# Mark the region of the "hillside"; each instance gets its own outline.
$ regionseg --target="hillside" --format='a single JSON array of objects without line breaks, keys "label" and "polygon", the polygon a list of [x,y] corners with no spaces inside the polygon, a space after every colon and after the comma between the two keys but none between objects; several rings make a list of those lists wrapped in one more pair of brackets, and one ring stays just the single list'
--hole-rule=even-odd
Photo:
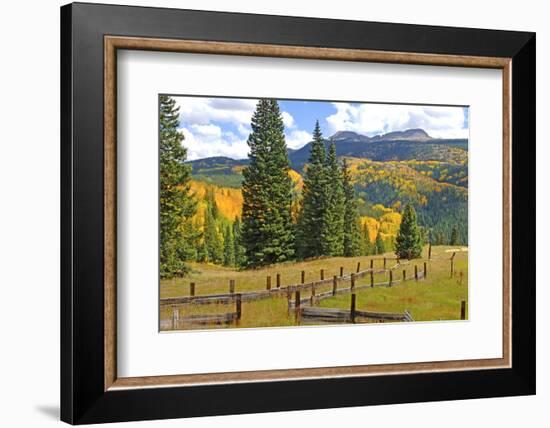
[{"label": "hillside", "polygon": [[[438,234],[448,235],[453,226],[458,226],[461,243],[467,243],[468,171],[468,161],[467,140],[442,140],[432,138],[422,130],[414,129],[401,132],[394,132],[380,136],[370,137],[347,131],[334,134],[332,138],[335,142],[338,156],[347,159],[351,168],[352,176],[359,199],[359,208],[363,223],[368,223],[372,240],[379,229],[385,239],[396,235],[400,220],[395,217],[406,203],[412,203],[416,208],[420,224]],[[190,162],[195,187],[213,186],[221,213],[231,221],[241,213],[242,197],[240,190],[243,169],[248,163],[248,159],[236,160],[224,157],[213,157]],[[309,156],[310,143],[298,150],[288,150],[292,168],[290,173],[295,183],[296,196],[298,199],[302,184],[301,172]]]},{"label": "hillside", "polygon": [[432,163],[428,164],[418,162],[414,164],[407,162],[380,162],[363,159],[347,158],[351,165],[353,178],[360,202],[360,213],[367,216],[376,217],[375,207],[379,205],[390,208],[398,213],[405,204],[412,203],[417,212],[419,223],[436,234],[440,232],[447,236],[452,227],[457,225],[461,242],[467,242],[468,206],[468,192],[467,187],[436,180],[433,174],[423,173],[422,168],[442,171],[448,169]]},{"label": "hillside", "polygon": [[[413,129],[400,132],[392,132],[387,134],[370,137],[348,131],[339,131],[325,141],[327,148],[331,140],[335,142],[337,155],[359,158],[366,158],[376,161],[403,161],[407,160],[422,161],[435,161],[462,164],[467,164],[468,156],[468,139],[438,139],[432,138],[421,129]],[[240,159],[236,160],[225,157],[212,157],[188,162],[193,168],[193,175],[207,177],[214,182],[221,180],[223,184],[238,187],[240,183],[238,178],[240,169],[248,164],[248,159]],[[292,169],[301,172],[309,157],[311,142],[299,149],[287,151]]]}]

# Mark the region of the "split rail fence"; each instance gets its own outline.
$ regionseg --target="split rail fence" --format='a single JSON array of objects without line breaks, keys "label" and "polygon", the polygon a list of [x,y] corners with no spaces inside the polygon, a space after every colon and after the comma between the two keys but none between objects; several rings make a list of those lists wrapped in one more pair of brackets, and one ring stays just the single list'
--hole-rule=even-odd
[{"label": "split rail fence", "polygon": [[[236,293],[236,283],[234,279],[229,279],[229,293],[196,295],[196,284],[192,281],[189,286],[189,295],[159,299],[161,308],[172,307],[172,319],[161,320],[161,330],[179,329],[186,325],[211,325],[238,324],[241,318],[242,302],[247,302],[274,297],[286,297],[289,311],[300,308],[300,317],[322,320],[326,319],[336,321],[350,319],[349,311],[324,308],[312,308],[322,300],[338,295],[351,293],[355,297],[354,291],[362,289],[380,286],[390,287],[399,283],[410,280],[420,280],[426,278],[428,274],[428,266],[426,261],[422,262],[420,270],[418,264],[414,264],[414,274],[407,275],[407,270],[402,268],[410,264],[409,260],[404,262],[397,258],[371,258],[369,268],[361,271],[361,262],[357,263],[356,272],[344,275],[344,268],[340,266],[340,275],[325,279],[325,269],[320,269],[320,280],[305,283],[305,271],[301,271],[301,284],[282,285],[281,276],[278,272],[275,277],[275,287],[272,287],[272,277],[267,275],[265,289],[257,291],[247,291]],[[220,314],[194,315],[183,317],[179,317],[179,308],[184,305],[208,305],[210,304],[235,305],[235,311]],[[363,311],[356,311],[356,318],[367,318],[384,321],[412,321],[412,316],[403,314],[379,313]],[[388,273],[387,280],[376,283],[373,276]],[[368,276],[370,280],[367,284],[357,285],[357,281]],[[375,260],[383,262],[383,268],[375,270],[374,265]],[[455,253],[450,257],[451,269],[451,277],[453,274]],[[332,284],[331,290],[319,292],[320,288],[325,287]],[[387,267],[388,261],[398,261],[394,266]],[[431,260],[431,248],[428,255]],[[350,283],[346,287],[341,283]]]}]

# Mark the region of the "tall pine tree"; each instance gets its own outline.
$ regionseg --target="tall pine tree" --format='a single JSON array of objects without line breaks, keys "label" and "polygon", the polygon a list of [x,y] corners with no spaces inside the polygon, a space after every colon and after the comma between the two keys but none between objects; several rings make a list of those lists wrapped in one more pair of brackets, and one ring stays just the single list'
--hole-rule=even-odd
[{"label": "tall pine tree", "polygon": [[224,229],[224,241],[223,264],[226,266],[235,266],[235,245],[233,233],[232,226],[228,224]]},{"label": "tall pine tree", "polygon": [[423,244],[420,229],[417,223],[417,219],[416,212],[411,204],[407,204],[404,209],[400,226],[395,245],[396,248],[395,252],[398,258],[411,260],[409,259],[420,258]]},{"label": "tall pine tree", "polygon": [[251,122],[252,131],[248,139],[250,164],[243,171],[244,180],[242,185],[243,203],[241,243],[245,249],[246,266],[253,267],[286,261],[294,257],[294,228],[291,217],[291,210],[293,186],[289,173],[290,169],[284,133],[283,121],[277,101],[270,99],[262,99],[258,103]]},{"label": "tall pine tree", "polygon": [[235,265],[240,267],[245,265],[245,250],[241,243],[241,220],[237,217],[234,222],[232,226],[233,232],[234,248],[235,260]]},{"label": "tall pine tree", "polygon": [[344,218],[343,241],[343,255],[347,257],[351,257],[359,255],[361,250],[360,241],[360,232],[359,217],[355,189],[352,182],[351,175],[346,159],[343,159],[342,170],[344,197]]},{"label": "tall pine tree", "polygon": [[302,201],[302,205],[298,220],[297,246],[298,250],[298,254],[300,258],[307,258],[320,256],[325,254],[327,237],[326,223],[327,204],[328,206],[327,193],[327,187],[328,179],[326,165],[326,152],[320,127],[317,120],[313,133],[313,140],[310,151],[310,156],[307,164],[305,168],[305,173],[303,178]]},{"label": "tall pine tree", "polygon": [[212,263],[219,264],[223,263],[223,242],[218,231],[217,223],[217,219],[214,215],[218,212],[215,202],[211,199],[207,199],[207,204],[205,212],[203,238],[206,249],[207,261]]},{"label": "tall pine tree", "polygon": [[327,204],[324,223],[325,239],[323,243],[323,254],[331,256],[342,256],[344,251],[344,207],[345,199],[342,176],[342,171],[336,156],[336,147],[334,141],[331,141],[326,163],[327,187],[326,196],[327,200]]},{"label": "tall pine tree", "polygon": [[179,108],[173,98],[166,96],[160,96],[160,192],[159,196],[160,212],[160,277],[170,277],[184,275],[188,270],[185,261],[193,257],[193,251],[190,238],[185,234],[190,233],[190,227],[185,223],[190,222],[196,210],[196,203],[189,193],[190,173],[190,167],[184,163],[187,156],[187,151],[182,145],[184,137],[178,129],[179,123]]},{"label": "tall pine tree", "polygon": [[458,245],[459,243],[459,239],[458,228],[455,224],[452,229],[450,238],[449,243],[449,245]]}]

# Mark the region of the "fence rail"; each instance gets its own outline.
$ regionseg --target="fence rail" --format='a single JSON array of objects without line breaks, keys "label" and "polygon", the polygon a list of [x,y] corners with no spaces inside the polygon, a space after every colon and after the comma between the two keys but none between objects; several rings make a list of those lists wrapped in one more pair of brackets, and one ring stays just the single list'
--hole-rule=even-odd
[{"label": "fence rail", "polygon": [[350,302],[350,309],[327,308],[311,307],[301,307],[299,290],[296,294],[296,300],[294,306],[295,320],[298,325],[303,321],[333,323],[354,323],[361,322],[361,319],[365,320],[369,320],[377,322],[385,322],[390,321],[409,322],[413,321],[412,314],[407,310],[403,313],[397,313],[362,311],[356,309],[356,294],[352,292]]},{"label": "fence rail", "polygon": [[235,303],[235,311],[226,313],[216,314],[203,314],[191,315],[184,317],[179,317],[179,310],[176,306],[172,308],[172,320],[161,320],[160,326],[161,330],[177,330],[185,328],[188,325],[216,325],[239,324],[242,313],[242,301],[240,293],[233,296],[233,300]]},{"label": "fence rail", "polygon": [[[411,278],[403,280],[390,280],[381,282],[358,285],[350,285],[349,287],[341,288],[334,288],[329,291],[318,293],[314,293],[309,297],[300,297],[300,303],[302,306],[315,305],[319,303],[319,301],[338,295],[352,293],[357,290],[383,286],[390,287],[405,281],[413,279]],[[297,305],[295,299],[292,299],[292,294],[287,294],[288,305],[291,310]],[[423,280],[427,275],[423,272],[417,272],[413,280]]]},{"label": "fence rail", "polygon": [[356,310],[354,316],[352,314],[350,310],[329,308],[305,307],[301,309],[301,318],[304,320],[334,322],[356,322],[362,318],[377,321],[395,321],[410,322],[414,321],[408,310],[402,313],[388,313],[380,312],[362,311]]},{"label": "fence rail", "polygon": [[[343,267],[340,267],[340,276],[325,278],[325,269],[320,269],[320,279],[305,284],[305,271],[301,271],[301,283],[281,286],[281,274],[276,273],[276,288],[272,288],[271,276],[267,276],[265,290],[235,293],[236,283],[234,279],[229,280],[229,293],[203,295],[195,296],[195,282],[190,282],[190,295],[160,299],[161,307],[172,308],[172,319],[161,320],[161,330],[177,330],[193,325],[217,325],[240,324],[242,302],[286,296],[288,303],[289,315],[293,310],[298,324],[302,318],[309,321],[328,322],[355,322],[361,319],[368,319],[381,322],[392,321],[413,322],[412,316],[407,310],[403,313],[390,313],[355,310],[355,291],[372,287],[384,286],[389,287],[404,281],[425,279],[428,274],[427,261],[423,260],[420,271],[416,262],[414,266],[414,273],[407,277],[406,266],[411,264],[411,261],[404,261],[397,258],[370,258],[370,268],[360,271],[361,263],[357,263],[356,272],[343,275]],[[204,314],[179,317],[179,306],[189,305],[236,304],[235,312],[216,314]],[[351,293],[352,304],[350,310],[315,307],[320,301],[334,296]],[[388,274],[387,280],[380,282],[374,282],[374,275]],[[383,260],[384,268],[375,270],[373,264],[375,260]],[[370,282],[358,286],[356,281],[370,275]],[[466,319],[466,306],[464,300],[461,304],[461,319]],[[454,273],[454,259],[456,254],[454,251],[450,259],[451,277]],[[332,290],[318,292],[318,288],[323,287],[332,284]],[[398,260],[395,265],[387,267],[387,260]],[[342,282],[350,282],[349,286],[342,287]],[[400,274],[398,270],[402,269],[402,280]],[[305,295],[307,291],[311,292],[309,296]],[[430,257],[428,261],[436,259]]]},{"label": "fence rail", "polygon": [[[371,268],[361,271],[331,278],[325,278],[307,283],[293,284],[282,286],[280,284],[280,276],[277,277],[277,288],[271,288],[271,284],[270,277],[268,277],[266,290],[241,292],[240,294],[243,301],[250,301],[282,296],[299,291],[311,290],[331,284],[345,282],[351,282],[353,287],[354,281],[370,275],[371,279],[370,286],[378,286],[387,284],[388,282],[374,283],[373,276],[389,272],[390,276],[394,270],[401,266],[408,264],[408,263],[398,263],[391,267],[382,269],[375,270]],[[205,304],[230,304],[234,302],[235,296],[235,281],[230,279],[230,292],[226,293],[203,295],[194,295],[195,287],[195,283],[191,283],[190,289],[192,290],[191,296],[180,296],[160,299],[160,306],[174,306],[188,304],[204,305]],[[386,258],[386,260],[399,260],[395,258]],[[366,288],[368,285],[364,285],[356,288]],[[399,281],[390,281],[390,285]],[[339,291],[340,294],[346,291]]]}]

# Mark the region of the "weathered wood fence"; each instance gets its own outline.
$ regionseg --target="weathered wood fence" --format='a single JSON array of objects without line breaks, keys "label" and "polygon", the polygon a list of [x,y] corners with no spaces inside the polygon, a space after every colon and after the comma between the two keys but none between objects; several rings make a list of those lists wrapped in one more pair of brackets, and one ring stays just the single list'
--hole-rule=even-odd
[{"label": "weathered wood fence", "polygon": [[[305,283],[305,271],[301,271],[301,283],[297,284],[281,285],[281,274],[276,274],[276,288],[272,288],[272,280],[271,276],[266,276],[266,286],[265,290],[253,291],[245,291],[240,293],[241,297],[243,301],[250,301],[275,297],[283,297],[298,290],[303,291],[311,291],[315,294],[315,289],[332,284],[334,289],[343,282],[350,282],[350,288],[341,288],[338,293],[346,292],[355,288],[355,282],[360,279],[369,276],[370,280],[369,285],[364,285],[357,288],[364,288],[368,286],[374,287],[375,286],[392,285],[400,281],[393,281],[393,270],[402,265],[397,258],[378,258],[383,262],[384,268],[376,270],[373,267],[373,259],[371,259],[371,268],[359,272],[360,267],[360,263],[357,264],[357,272],[348,274],[344,274],[344,269],[340,266],[340,276],[335,276],[331,278],[325,278],[325,269],[320,269],[320,279],[315,281]],[[182,296],[160,299],[161,306],[170,306],[188,304],[195,304],[199,305],[208,304],[233,304],[235,297],[236,282],[232,278],[229,282],[229,293],[199,295],[195,295],[196,285],[193,281],[190,284],[190,291],[189,296]],[[374,282],[374,275],[384,274],[389,272],[390,280],[377,283]],[[388,268],[386,262],[390,260],[398,260],[397,264]],[[424,276],[426,272],[426,263],[424,263]],[[420,278],[417,274],[416,279]]]},{"label": "weathered wood fence", "polygon": [[190,325],[224,325],[233,324],[238,325],[241,319],[242,311],[242,300],[240,294],[235,294],[233,300],[235,303],[235,311],[226,313],[214,314],[200,314],[183,317],[179,317],[179,306],[172,306],[172,319],[161,320],[161,330],[175,330],[184,329]]},{"label": "weathered wood fence", "polygon": [[376,322],[410,322],[414,321],[408,309],[403,313],[394,313],[366,311],[357,310],[356,305],[356,293],[351,294],[350,305],[350,310],[333,308],[305,307],[301,307],[300,302],[299,292],[297,292],[296,301],[294,306],[295,318],[297,325],[304,322],[319,323],[359,323],[367,321]]},{"label": "weathered wood fence", "polygon": [[[325,269],[319,269],[319,280],[305,283],[306,272],[301,270],[301,283],[282,286],[280,273],[276,274],[275,287],[272,287],[272,277],[267,275],[265,290],[236,293],[236,280],[229,279],[228,293],[196,295],[196,285],[193,281],[189,285],[189,295],[160,299],[161,308],[172,308],[172,319],[161,320],[161,330],[176,330],[191,325],[219,325],[240,324],[242,301],[246,302],[274,297],[287,297],[289,312],[294,311],[298,322],[303,317],[309,320],[344,322],[353,322],[357,319],[368,319],[381,322],[390,321],[413,321],[411,313],[381,313],[355,310],[355,291],[376,286],[391,287],[401,282],[412,280],[418,281],[427,277],[428,273],[427,261],[423,261],[420,270],[418,264],[414,264],[414,274],[407,275],[407,270],[402,268],[411,264],[411,261],[403,261],[396,258],[385,257],[383,258],[370,258],[370,268],[360,271],[361,263],[357,262],[356,271],[345,275],[344,268],[340,267],[339,276],[335,275],[331,278],[325,278]],[[204,314],[179,317],[179,308],[183,305],[207,305],[210,304],[235,304],[235,311],[218,314]],[[313,307],[324,299],[351,292],[353,306],[348,310]],[[374,276],[387,273],[387,278],[383,281],[375,283]],[[374,260],[382,261],[383,269],[374,270]],[[454,264],[455,252],[450,259],[451,277],[454,273]],[[461,319],[465,319],[465,302],[461,302]],[[358,285],[357,281],[365,277],[370,279],[366,284]],[[398,269],[402,269],[401,279],[393,275]],[[319,292],[319,289],[328,285],[332,285],[329,290]],[[395,265],[387,268],[387,262],[398,261]]]}]

